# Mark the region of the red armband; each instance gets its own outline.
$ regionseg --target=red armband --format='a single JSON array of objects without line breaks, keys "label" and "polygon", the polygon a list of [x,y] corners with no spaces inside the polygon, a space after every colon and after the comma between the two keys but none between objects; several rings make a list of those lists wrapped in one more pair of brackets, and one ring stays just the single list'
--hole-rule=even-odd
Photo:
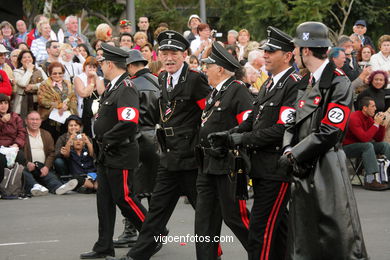
[{"label": "red armband", "polygon": [[294,120],[294,114],[296,110],[294,108],[285,106],[282,106],[280,109],[279,115],[279,119],[277,122],[277,124],[281,124],[292,123]]},{"label": "red armband", "polygon": [[240,113],[241,114],[236,115],[236,119],[238,123],[239,124],[240,124],[247,119],[249,115],[252,111],[253,110],[247,110]]},{"label": "red armband", "polygon": [[203,110],[205,109],[206,103],[206,99],[204,98],[202,99],[201,99],[197,101],[196,102],[200,109]]},{"label": "red armband", "polygon": [[121,121],[130,121],[135,123],[138,124],[139,117],[139,113],[138,109],[131,107],[121,107],[117,109],[118,120]]},{"label": "red armband", "polygon": [[325,117],[322,119],[321,123],[322,123],[334,126],[342,130],[343,131],[344,130],[348,120],[350,112],[350,108],[346,106],[334,103],[329,103]]}]

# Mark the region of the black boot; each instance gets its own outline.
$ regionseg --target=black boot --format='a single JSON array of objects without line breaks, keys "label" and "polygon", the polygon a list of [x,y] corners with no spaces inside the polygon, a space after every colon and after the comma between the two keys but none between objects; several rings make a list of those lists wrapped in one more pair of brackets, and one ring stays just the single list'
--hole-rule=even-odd
[{"label": "black boot", "polygon": [[130,247],[136,242],[138,237],[136,228],[135,227],[130,221],[130,220],[126,218],[122,220],[124,224],[125,225],[123,233],[116,239],[113,240],[114,246],[115,248],[119,248]]}]

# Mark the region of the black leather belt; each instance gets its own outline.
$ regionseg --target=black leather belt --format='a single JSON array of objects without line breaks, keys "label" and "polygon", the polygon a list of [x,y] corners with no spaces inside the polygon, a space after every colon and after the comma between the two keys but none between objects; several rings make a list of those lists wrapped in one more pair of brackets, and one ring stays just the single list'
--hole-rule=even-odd
[{"label": "black leather belt", "polygon": [[192,127],[185,126],[181,127],[164,127],[163,129],[166,137],[171,137],[173,136],[182,134],[187,133],[192,133],[196,131],[197,131],[198,128],[196,126]]}]

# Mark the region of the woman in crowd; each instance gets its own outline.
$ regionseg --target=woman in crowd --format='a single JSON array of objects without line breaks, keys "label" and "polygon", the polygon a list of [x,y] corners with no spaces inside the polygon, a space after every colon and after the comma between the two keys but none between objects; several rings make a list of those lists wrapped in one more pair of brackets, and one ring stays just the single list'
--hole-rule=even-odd
[{"label": "woman in crowd", "polygon": [[65,70],[62,64],[58,62],[53,62],[48,66],[49,77],[47,80],[43,81],[38,90],[38,105],[39,103],[38,111],[40,114],[43,121],[42,124],[42,128],[50,132],[55,142],[61,133],[62,123],[49,118],[50,113],[52,113],[54,109],[58,110],[59,116],[63,116],[64,112],[68,111],[72,114],[77,114],[77,99],[74,92],[72,84],[68,81],[63,79]]},{"label": "woman in crowd", "polygon": [[30,49],[27,44],[28,43],[22,42],[21,42],[17,44],[15,48],[15,49],[24,50],[28,50]]},{"label": "woman in crowd", "polygon": [[90,56],[90,53],[88,49],[87,45],[82,43],[83,44],[78,44],[77,48],[76,46],[76,51],[77,53],[74,58],[73,61],[82,64],[85,62],[86,58]]},{"label": "woman in crowd", "polygon": [[161,61],[154,61],[150,63],[148,66],[151,71],[151,73],[157,76],[164,70],[163,65]]},{"label": "woman in crowd", "polygon": [[38,89],[40,85],[43,81],[47,79],[47,75],[44,72],[41,67],[36,66],[35,61],[36,63],[35,57],[31,50],[22,50],[17,59],[17,69],[14,70],[15,82],[16,86],[16,95],[14,101],[14,107],[13,111],[20,114],[24,119],[28,112],[32,110],[36,110],[38,105],[38,100],[37,95]]},{"label": "woman in crowd", "polygon": [[11,67],[13,70],[17,69],[17,60],[19,53],[20,55],[21,50],[19,49],[14,49],[11,53],[10,55]]},{"label": "woman in crowd", "polygon": [[[370,63],[372,65],[372,69],[373,71],[377,70],[381,70],[386,71],[389,76],[390,72],[390,35],[383,35],[379,38],[378,42],[378,46],[380,50],[379,52],[371,56]],[[386,86],[389,87],[389,85]]]},{"label": "woman in crowd", "polygon": [[209,48],[211,46],[212,42],[210,38],[211,36],[211,30],[209,25],[204,23],[202,23],[198,25],[197,29],[199,36],[199,38],[197,38],[191,42],[190,48],[193,55],[194,55],[199,59],[203,58],[202,57],[203,52]]},{"label": "woman in crowd", "polygon": [[362,69],[371,63],[368,62],[370,62],[371,56],[375,54],[375,50],[369,45],[364,45],[359,51],[357,55],[357,57],[358,63],[361,69]]},{"label": "woman in crowd", "polygon": [[146,33],[142,32],[137,32],[134,36],[134,41],[135,45],[133,49],[140,50],[148,41],[148,39]]},{"label": "woman in crowd", "polygon": [[31,46],[31,50],[34,55],[36,59],[37,64],[40,64],[47,60],[48,56],[46,49],[46,45],[47,41],[51,40],[51,27],[48,20],[45,19],[38,23],[37,28],[41,36],[38,38],[33,40]]},{"label": "woman in crowd", "polygon": [[59,60],[60,63],[63,64],[65,70],[64,79],[70,81],[73,85],[75,76],[76,76],[82,73],[82,64],[75,62],[73,62],[74,53],[73,49],[70,44],[64,43],[66,44],[62,44],[61,48],[61,52]]},{"label": "woman in crowd", "polygon": [[190,69],[191,69],[195,70],[199,72],[201,71],[201,69],[200,65],[199,60],[195,55],[191,55],[188,60]]},{"label": "woman in crowd", "polygon": [[85,60],[83,67],[83,73],[77,76],[74,83],[78,101],[78,107],[77,105],[78,114],[82,119],[84,127],[84,131],[88,136],[92,137],[92,122],[94,115],[92,110],[92,106],[93,100],[98,99],[100,95],[102,95],[105,90],[103,79],[97,75],[98,62],[95,57],[90,56]]},{"label": "woman in crowd", "polygon": [[15,32],[15,30],[11,23],[8,22],[8,21],[4,21],[0,23],[0,29],[2,33],[3,37],[3,39],[2,44],[10,51],[12,51],[20,41],[15,36],[14,38]]},{"label": "woman in crowd", "polygon": [[362,108],[361,107],[360,101],[363,97],[368,96],[372,97],[375,101],[376,107],[377,108],[376,112],[382,112],[386,111],[388,107],[385,103],[385,93],[384,88],[387,86],[388,82],[388,76],[387,72],[379,70],[375,71],[373,71],[370,75],[368,79],[368,88],[360,93],[357,99],[358,109]]},{"label": "woman in crowd", "polygon": [[157,60],[157,56],[154,50],[153,49],[152,45],[148,42],[143,47],[142,46],[140,50],[143,56],[148,62],[147,67],[152,61],[156,61]]},{"label": "woman in crowd", "polygon": [[[22,148],[24,147],[25,143],[26,134],[26,130],[24,127],[22,118],[16,113],[11,112],[10,105],[10,100],[8,96],[2,93],[0,95],[0,146],[11,147],[15,147],[19,148],[15,161],[23,165],[26,163]],[[7,163],[5,155],[0,153],[0,175],[1,181],[4,176],[4,168]]]},{"label": "woman in crowd", "polygon": [[[102,23],[97,26],[95,33],[96,39],[101,41],[104,42],[111,41],[112,39],[112,31],[111,27],[107,24],[106,23]],[[96,49],[100,47],[101,46],[97,47],[96,45]]]},{"label": "woman in crowd", "polygon": [[238,40],[237,47],[239,48],[238,59],[240,61],[244,59],[245,59],[244,55],[250,41],[250,34],[248,30],[246,29],[241,29],[238,34]]}]

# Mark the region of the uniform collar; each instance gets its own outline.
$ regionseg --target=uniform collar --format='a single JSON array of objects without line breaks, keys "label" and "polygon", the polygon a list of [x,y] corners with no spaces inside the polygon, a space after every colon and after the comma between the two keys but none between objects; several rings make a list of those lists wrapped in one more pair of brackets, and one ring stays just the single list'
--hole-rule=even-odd
[{"label": "uniform collar", "polygon": [[226,79],[221,81],[216,87],[216,90],[219,91],[220,91],[222,87],[225,83],[230,77],[226,78]]},{"label": "uniform collar", "polygon": [[172,77],[172,85],[174,86],[178,83],[180,75],[181,75],[184,65],[184,61],[183,63],[179,70],[178,70],[174,73],[172,74],[168,73],[168,79],[171,75]]},{"label": "uniform collar", "polygon": [[272,85],[276,86],[276,85],[283,76],[291,67],[288,67],[288,68],[279,73],[275,75],[272,75],[273,82],[274,84]]},{"label": "uniform collar", "polygon": [[123,74],[121,74],[119,75],[113,79],[111,81],[111,85],[109,90],[111,90],[115,85],[118,80]]},{"label": "uniform collar", "polygon": [[326,59],[325,60],[321,66],[313,73],[312,74],[315,80],[315,82],[319,82],[319,80],[321,77],[324,70],[327,65],[328,65],[329,61],[330,60]]}]

